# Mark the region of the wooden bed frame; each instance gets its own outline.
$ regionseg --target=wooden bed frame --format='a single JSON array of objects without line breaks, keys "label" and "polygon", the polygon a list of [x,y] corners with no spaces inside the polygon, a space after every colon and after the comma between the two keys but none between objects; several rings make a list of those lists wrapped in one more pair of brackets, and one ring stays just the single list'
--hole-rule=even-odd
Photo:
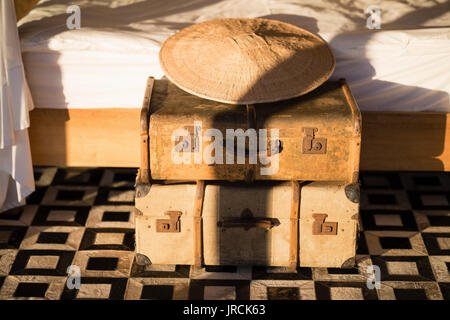
[{"label": "wooden bed frame", "polygon": [[[139,127],[140,109],[40,109],[33,110],[30,114],[31,126],[29,131],[33,163],[39,166],[66,166],[137,167],[140,163],[140,132]],[[363,121],[361,161],[361,170],[376,171],[447,171],[450,167],[450,143],[445,138],[450,131],[449,118],[450,113],[428,112],[362,112]]]}]

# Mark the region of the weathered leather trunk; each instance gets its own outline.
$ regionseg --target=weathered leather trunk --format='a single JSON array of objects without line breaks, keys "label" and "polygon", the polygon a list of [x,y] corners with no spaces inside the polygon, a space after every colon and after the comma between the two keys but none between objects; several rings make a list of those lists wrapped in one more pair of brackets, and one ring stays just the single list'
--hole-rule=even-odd
[{"label": "weathered leather trunk", "polygon": [[196,183],[153,184],[146,196],[136,197],[136,247],[139,264],[244,265],[283,266],[293,268],[297,266],[314,267],[351,267],[354,263],[358,225],[359,199],[359,185],[345,182],[256,182],[252,184],[207,182],[200,181]]},{"label": "weathered leather trunk", "polygon": [[[142,160],[140,175],[143,182],[153,179],[160,180],[291,180],[314,181],[344,181],[354,184],[358,179],[361,133],[361,114],[345,81],[327,82],[309,94],[286,101],[253,105],[231,105],[203,99],[185,92],[166,80],[157,80],[149,79],[141,120]],[[236,139],[231,135],[237,129],[242,129],[243,139]],[[227,141],[227,129],[231,129],[229,138]],[[252,138],[245,137],[245,133],[252,135]],[[241,151],[242,159],[236,156]],[[213,131],[207,129],[218,129]]]}]

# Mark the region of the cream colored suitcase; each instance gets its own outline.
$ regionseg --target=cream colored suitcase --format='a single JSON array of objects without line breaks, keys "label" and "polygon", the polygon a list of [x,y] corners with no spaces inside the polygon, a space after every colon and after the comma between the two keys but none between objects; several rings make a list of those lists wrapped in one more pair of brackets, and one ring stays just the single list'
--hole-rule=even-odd
[{"label": "cream colored suitcase", "polygon": [[351,267],[354,262],[358,223],[359,201],[359,189],[357,185],[338,182],[313,182],[309,183],[287,182],[258,182],[251,185],[231,183],[205,183],[201,181],[196,184],[177,183],[173,184],[153,184],[149,192],[143,197],[136,197],[136,238],[137,260],[140,264],[241,265],[284,266],[293,268],[297,266],[318,267]]}]

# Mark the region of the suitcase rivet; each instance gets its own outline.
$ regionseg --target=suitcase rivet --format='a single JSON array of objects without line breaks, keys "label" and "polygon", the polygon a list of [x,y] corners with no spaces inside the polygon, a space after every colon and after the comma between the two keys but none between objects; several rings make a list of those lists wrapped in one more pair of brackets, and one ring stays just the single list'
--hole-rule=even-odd
[{"label": "suitcase rivet", "polygon": [[360,201],[360,194],[359,185],[357,184],[350,184],[345,187],[345,194],[347,198],[351,201],[355,203],[359,203]]},{"label": "suitcase rivet", "polygon": [[314,142],[313,149],[316,151],[318,151],[322,149],[322,144],[320,142],[316,142],[315,144]]},{"label": "suitcase rivet", "polygon": [[152,264],[150,259],[146,256],[142,254],[138,253],[136,255],[136,263],[141,266],[147,266]]}]

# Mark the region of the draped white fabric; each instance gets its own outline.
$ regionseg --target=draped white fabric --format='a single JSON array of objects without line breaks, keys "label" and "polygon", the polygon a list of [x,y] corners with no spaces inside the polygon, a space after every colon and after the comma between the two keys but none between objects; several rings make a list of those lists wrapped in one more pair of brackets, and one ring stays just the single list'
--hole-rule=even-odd
[{"label": "draped white fabric", "polygon": [[25,77],[21,54],[20,44],[16,22],[16,18],[13,0],[0,0],[0,80],[1,84],[0,97],[0,212],[4,211],[24,203],[25,197],[34,191],[34,181],[28,132],[29,122],[29,111],[33,109],[33,101]]}]

